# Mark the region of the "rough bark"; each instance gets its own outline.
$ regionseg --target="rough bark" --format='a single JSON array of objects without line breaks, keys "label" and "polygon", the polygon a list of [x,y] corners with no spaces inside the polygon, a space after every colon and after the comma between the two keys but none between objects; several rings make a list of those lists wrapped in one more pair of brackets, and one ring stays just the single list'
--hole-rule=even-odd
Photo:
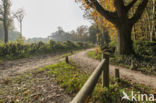
[{"label": "rough bark", "polygon": [[8,22],[7,11],[7,7],[8,6],[4,5],[4,9],[3,20],[4,34],[5,35],[4,38],[5,36],[4,41],[6,44],[8,41],[8,25],[7,20]]},{"label": "rough bark", "polygon": [[9,22],[10,8],[10,1],[8,0],[2,0],[3,6],[3,10],[2,15],[3,13],[3,21],[4,33],[5,37],[4,35],[4,42],[7,43],[8,41],[8,34]]},{"label": "rough bark", "polygon": [[4,38],[5,36],[4,41],[6,44],[8,41],[8,28],[6,22],[6,20],[3,21],[4,29],[4,34],[5,35]]},{"label": "rough bark", "polygon": [[131,38],[131,34],[132,26],[131,26],[126,23],[125,23],[121,24],[121,25],[116,27],[118,32],[117,37],[117,42],[118,40],[117,44],[118,42],[117,47],[117,52],[119,55],[124,54],[129,54],[133,53],[133,42]]}]

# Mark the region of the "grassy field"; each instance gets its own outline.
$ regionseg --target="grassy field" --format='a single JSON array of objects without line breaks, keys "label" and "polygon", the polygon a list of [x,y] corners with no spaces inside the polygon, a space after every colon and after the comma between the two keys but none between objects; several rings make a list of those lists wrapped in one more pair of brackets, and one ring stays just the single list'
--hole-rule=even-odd
[{"label": "grassy field", "polygon": [[[87,74],[80,70],[79,66],[76,65],[70,61],[70,64],[66,64],[65,62],[60,62],[56,64],[54,64],[26,73],[20,74],[16,76],[6,78],[0,81],[0,103],[8,103],[6,102],[13,103],[39,103],[43,102],[48,101],[48,98],[47,98],[50,94],[51,89],[50,86],[53,82],[63,88],[65,93],[71,96],[74,96],[80,89],[86,81],[88,78],[90,74]],[[122,91],[127,91],[125,92],[130,93],[130,91],[145,93],[153,93],[154,91],[147,87],[137,84],[130,83],[129,81],[122,80],[119,84],[112,76],[110,83],[110,87],[109,89],[105,88],[102,88],[101,83],[101,81],[99,81],[93,93],[92,98],[88,101],[92,101],[94,103],[104,103],[102,102],[111,103],[121,103],[119,102],[121,99],[122,95]]]}]

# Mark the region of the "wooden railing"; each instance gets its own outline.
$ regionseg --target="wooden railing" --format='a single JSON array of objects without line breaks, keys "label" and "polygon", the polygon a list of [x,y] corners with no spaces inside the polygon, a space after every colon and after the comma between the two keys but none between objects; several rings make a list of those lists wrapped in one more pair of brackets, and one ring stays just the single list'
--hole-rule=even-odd
[{"label": "wooden railing", "polygon": [[109,56],[107,55],[103,55],[102,60],[92,74],[87,81],[83,86],[81,89],[71,102],[72,103],[84,103],[84,102],[87,98],[88,97],[91,95],[94,89],[94,88],[96,85],[98,81],[98,78],[99,80],[101,73],[102,75],[102,83],[103,87],[109,87]]}]

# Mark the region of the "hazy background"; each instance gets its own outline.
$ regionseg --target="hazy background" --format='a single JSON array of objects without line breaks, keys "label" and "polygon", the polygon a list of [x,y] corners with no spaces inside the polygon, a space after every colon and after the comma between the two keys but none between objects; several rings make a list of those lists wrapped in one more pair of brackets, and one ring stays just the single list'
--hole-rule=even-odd
[{"label": "hazy background", "polygon": [[[27,38],[38,37],[46,37],[51,34],[51,33],[56,31],[58,26],[62,26],[65,31],[70,31],[73,29],[75,30],[78,26],[83,25],[90,25],[90,23],[86,20],[83,17],[83,10],[80,9],[78,5],[74,2],[76,0],[11,0],[12,2],[12,10],[15,11],[19,8],[24,8],[25,10],[25,15],[23,23],[23,36]],[[17,21],[15,21],[15,26],[19,32],[19,25]]]}]

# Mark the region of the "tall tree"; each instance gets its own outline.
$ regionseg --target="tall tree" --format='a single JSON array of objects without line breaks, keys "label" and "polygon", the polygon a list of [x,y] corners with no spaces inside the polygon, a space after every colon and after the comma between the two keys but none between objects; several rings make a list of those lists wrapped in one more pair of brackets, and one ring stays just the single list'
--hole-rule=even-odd
[{"label": "tall tree", "polygon": [[4,41],[6,44],[8,41],[8,32],[10,21],[10,17],[9,19],[10,13],[10,8],[11,4],[10,0],[1,0],[1,9],[0,7],[1,11],[2,18],[0,19],[3,21],[4,33],[5,35],[4,38],[5,36]]},{"label": "tall tree", "polygon": [[24,17],[24,9],[21,8],[19,9],[14,13],[14,17],[16,18],[20,25],[20,30],[21,36],[22,38],[22,24]]},{"label": "tall tree", "polygon": [[125,54],[129,54],[133,53],[133,42],[131,38],[131,33],[133,25],[138,21],[143,13],[148,2],[148,0],[142,0],[139,4],[136,10],[136,11],[132,17],[128,17],[128,14],[130,10],[137,1],[141,1],[139,0],[133,0],[128,4],[126,6],[125,1],[126,0],[108,0],[113,2],[115,10],[114,11],[110,11],[103,7],[102,5],[104,1],[105,0],[78,0],[76,1],[81,1],[84,6],[84,7],[88,9],[88,7],[93,9],[94,10],[95,10],[101,15],[107,19],[107,20],[113,24],[114,24],[115,28],[116,28],[118,33],[117,38],[118,42],[117,51],[119,55]]},{"label": "tall tree", "polygon": [[[150,0],[149,3],[148,7],[146,8],[146,16],[147,16],[147,21],[148,21],[147,27],[148,26],[149,34],[150,34],[150,41],[153,41],[153,39],[156,34],[155,33],[155,27],[156,27],[155,20],[156,19],[156,0]],[[155,34],[155,35],[154,34]]]},{"label": "tall tree", "polygon": [[78,38],[79,41],[86,41],[86,40],[88,37],[88,27],[86,25],[82,25],[78,27],[76,31]]}]

